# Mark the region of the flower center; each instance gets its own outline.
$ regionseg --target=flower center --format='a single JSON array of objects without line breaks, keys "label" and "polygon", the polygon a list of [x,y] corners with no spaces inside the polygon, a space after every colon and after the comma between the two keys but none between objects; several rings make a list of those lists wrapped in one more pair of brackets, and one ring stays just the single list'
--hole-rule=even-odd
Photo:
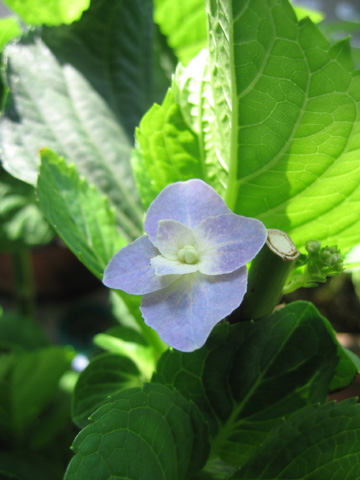
[{"label": "flower center", "polygon": [[188,264],[192,264],[196,263],[199,259],[199,257],[198,253],[196,249],[193,245],[187,245],[183,248],[179,249],[178,254],[178,259],[182,262]]}]

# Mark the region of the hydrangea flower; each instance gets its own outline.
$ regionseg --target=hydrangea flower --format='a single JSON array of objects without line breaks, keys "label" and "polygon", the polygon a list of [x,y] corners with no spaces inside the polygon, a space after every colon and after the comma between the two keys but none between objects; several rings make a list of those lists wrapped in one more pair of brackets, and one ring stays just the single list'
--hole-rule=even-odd
[{"label": "hydrangea flower", "polygon": [[103,283],[110,288],[122,290],[129,294],[143,295],[140,309],[146,324],[153,328],[166,343],[180,351],[192,351],[203,346],[213,327],[240,305],[247,288],[247,272],[246,265],[260,250],[265,242],[267,235],[264,225],[258,220],[237,215],[231,212],[223,200],[209,185],[197,179],[167,185],[149,207],[144,224],[145,234],[116,253],[105,269]]}]

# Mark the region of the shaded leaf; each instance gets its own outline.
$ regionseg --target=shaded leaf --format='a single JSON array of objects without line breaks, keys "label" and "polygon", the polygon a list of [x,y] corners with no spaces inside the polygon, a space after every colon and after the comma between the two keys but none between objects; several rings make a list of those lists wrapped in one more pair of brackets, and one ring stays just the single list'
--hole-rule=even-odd
[{"label": "shaded leaf", "polygon": [[72,417],[74,422],[81,428],[88,424],[90,415],[101,405],[109,401],[109,396],[112,396],[123,389],[142,385],[142,380],[140,377],[140,373],[133,362],[128,358],[120,355],[109,353],[105,353],[97,356],[92,359],[86,369],[81,373],[75,388],[72,400]]},{"label": "shaded leaf", "polygon": [[333,403],[321,406],[308,406],[296,413],[285,421],[281,422],[268,436],[253,458],[230,479],[257,479],[278,480],[282,479],[315,480],[329,479],[334,480],[353,480],[359,478],[360,472],[360,406],[355,404],[355,398],[337,404]]},{"label": "shaded leaf", "polygon": [[[83,429],[74,441],[75,456],[70,463],[65,476],[65,480],[79,480],[85,478],[94,478],[101,480],[112,478],[126,478],[133,480],[148,480],[152,478],[159,480],[178,480],[188,478],[203,466],[208,454],[207,430],[199,410],[178,393],[162,385],[148,384],[142,388],[133,388],[116,394],[109,403],[99,408],[91,417],[92,423]],[[134,461],[135,451],[137,458],[142,461]]]},{"label": "shaded leaf", "polygon": [[67,26],[52,28],[29,34],[18,43],[7,47],[5,53],[7,64],[6,73],[10,91],[4,116],[1,121],[1,141],[3,165],[12,175],[35,185],[38,168],[38,152],[40,148],[49,147],[65,158],[67,162],[75,164],[80,174],[109,197],[110,204],[115,207],[117,224],[127,238],[136,238],[142,231],[142,211],[136,191],[129,162],[134,130],[144,112],[152,104],[151,72],[151,1],[145,0],[108,2],[103,0],[94,0],[79,22]]},{"label": "shaded leaf", "polygon": [[253,454],[266,436],[270,429],[284,417],[304,406],[316,402],[325,402],[329,384],[338,361],[335,344],[321,316],[311,304],[304,302],[295,302],[256,323],[245,322],[231,326],[223,324],[216,328],[204,347],[196,352],[184,354],[177,351],[165,352],[158,365],[158,371],[153,380],[173,386],[187,398],[193,400],[198,406],[209,423],[213,438],[211,451],[214,456],[220,455],[226,461],[235,465],[239,465]]},{"label": "shaded leaf", "polygon": [[19,352],[2,355],[0,359],[0,389],[2,393],[0,400],[0,432],[3,439],[10,443],[15,440],[18,444],[23,439],[28,429],[42,411],[52,399],[57,391],[60,378],[70,366],[72,354],[69,350],[58,347],[47,347],[30,352]]},{"label": "shaded leaf", "polygon": [[54,236],[54,232],[48,223],[44,218],[35,201],[35,193],[33,187],[23,182],[16,179],[0,168],[0,251],[12,251],[24,248],[29,248],[45,244],[51,241]]}]

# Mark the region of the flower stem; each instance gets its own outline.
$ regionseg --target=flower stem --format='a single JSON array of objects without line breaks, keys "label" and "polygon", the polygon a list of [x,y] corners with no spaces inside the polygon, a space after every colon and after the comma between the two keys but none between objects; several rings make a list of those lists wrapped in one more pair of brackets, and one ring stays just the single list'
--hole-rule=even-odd
[{"label": "flower stem", "polygon": [[33,318],[35,317],[35,299],[32,269],[29,250],[22,249],[12,253],[12,259],[15,288],[15,302],[19,313],[25,316]]},{"label": "flower stem", "polygon": [[247,292],[241,305],[231,316],[230,321],[233,322],[247,320],[256,320],[270,314],[278,303],[281,297],[283,288],[290,273],[294,266],[299,255],[298,251],[289,236],[285,233],[276,229],[268,229],[268,237],[264,246],[257,256],[253,260],[249,271]]}]

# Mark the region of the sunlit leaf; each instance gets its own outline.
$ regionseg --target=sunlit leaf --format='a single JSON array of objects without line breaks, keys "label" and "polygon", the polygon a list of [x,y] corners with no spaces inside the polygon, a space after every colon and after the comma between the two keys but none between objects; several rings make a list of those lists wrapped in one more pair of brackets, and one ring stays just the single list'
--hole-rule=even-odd
[{"label": "sunlit leaf", "polygon": [[22,19],[26,23],[33,25],[43,25],[41,24],[52,25],[69,24],[76,20],[78,20],[82,14],[90,5],[90,0],[7,0],[3,0],[6,5],[17,13]]}]

